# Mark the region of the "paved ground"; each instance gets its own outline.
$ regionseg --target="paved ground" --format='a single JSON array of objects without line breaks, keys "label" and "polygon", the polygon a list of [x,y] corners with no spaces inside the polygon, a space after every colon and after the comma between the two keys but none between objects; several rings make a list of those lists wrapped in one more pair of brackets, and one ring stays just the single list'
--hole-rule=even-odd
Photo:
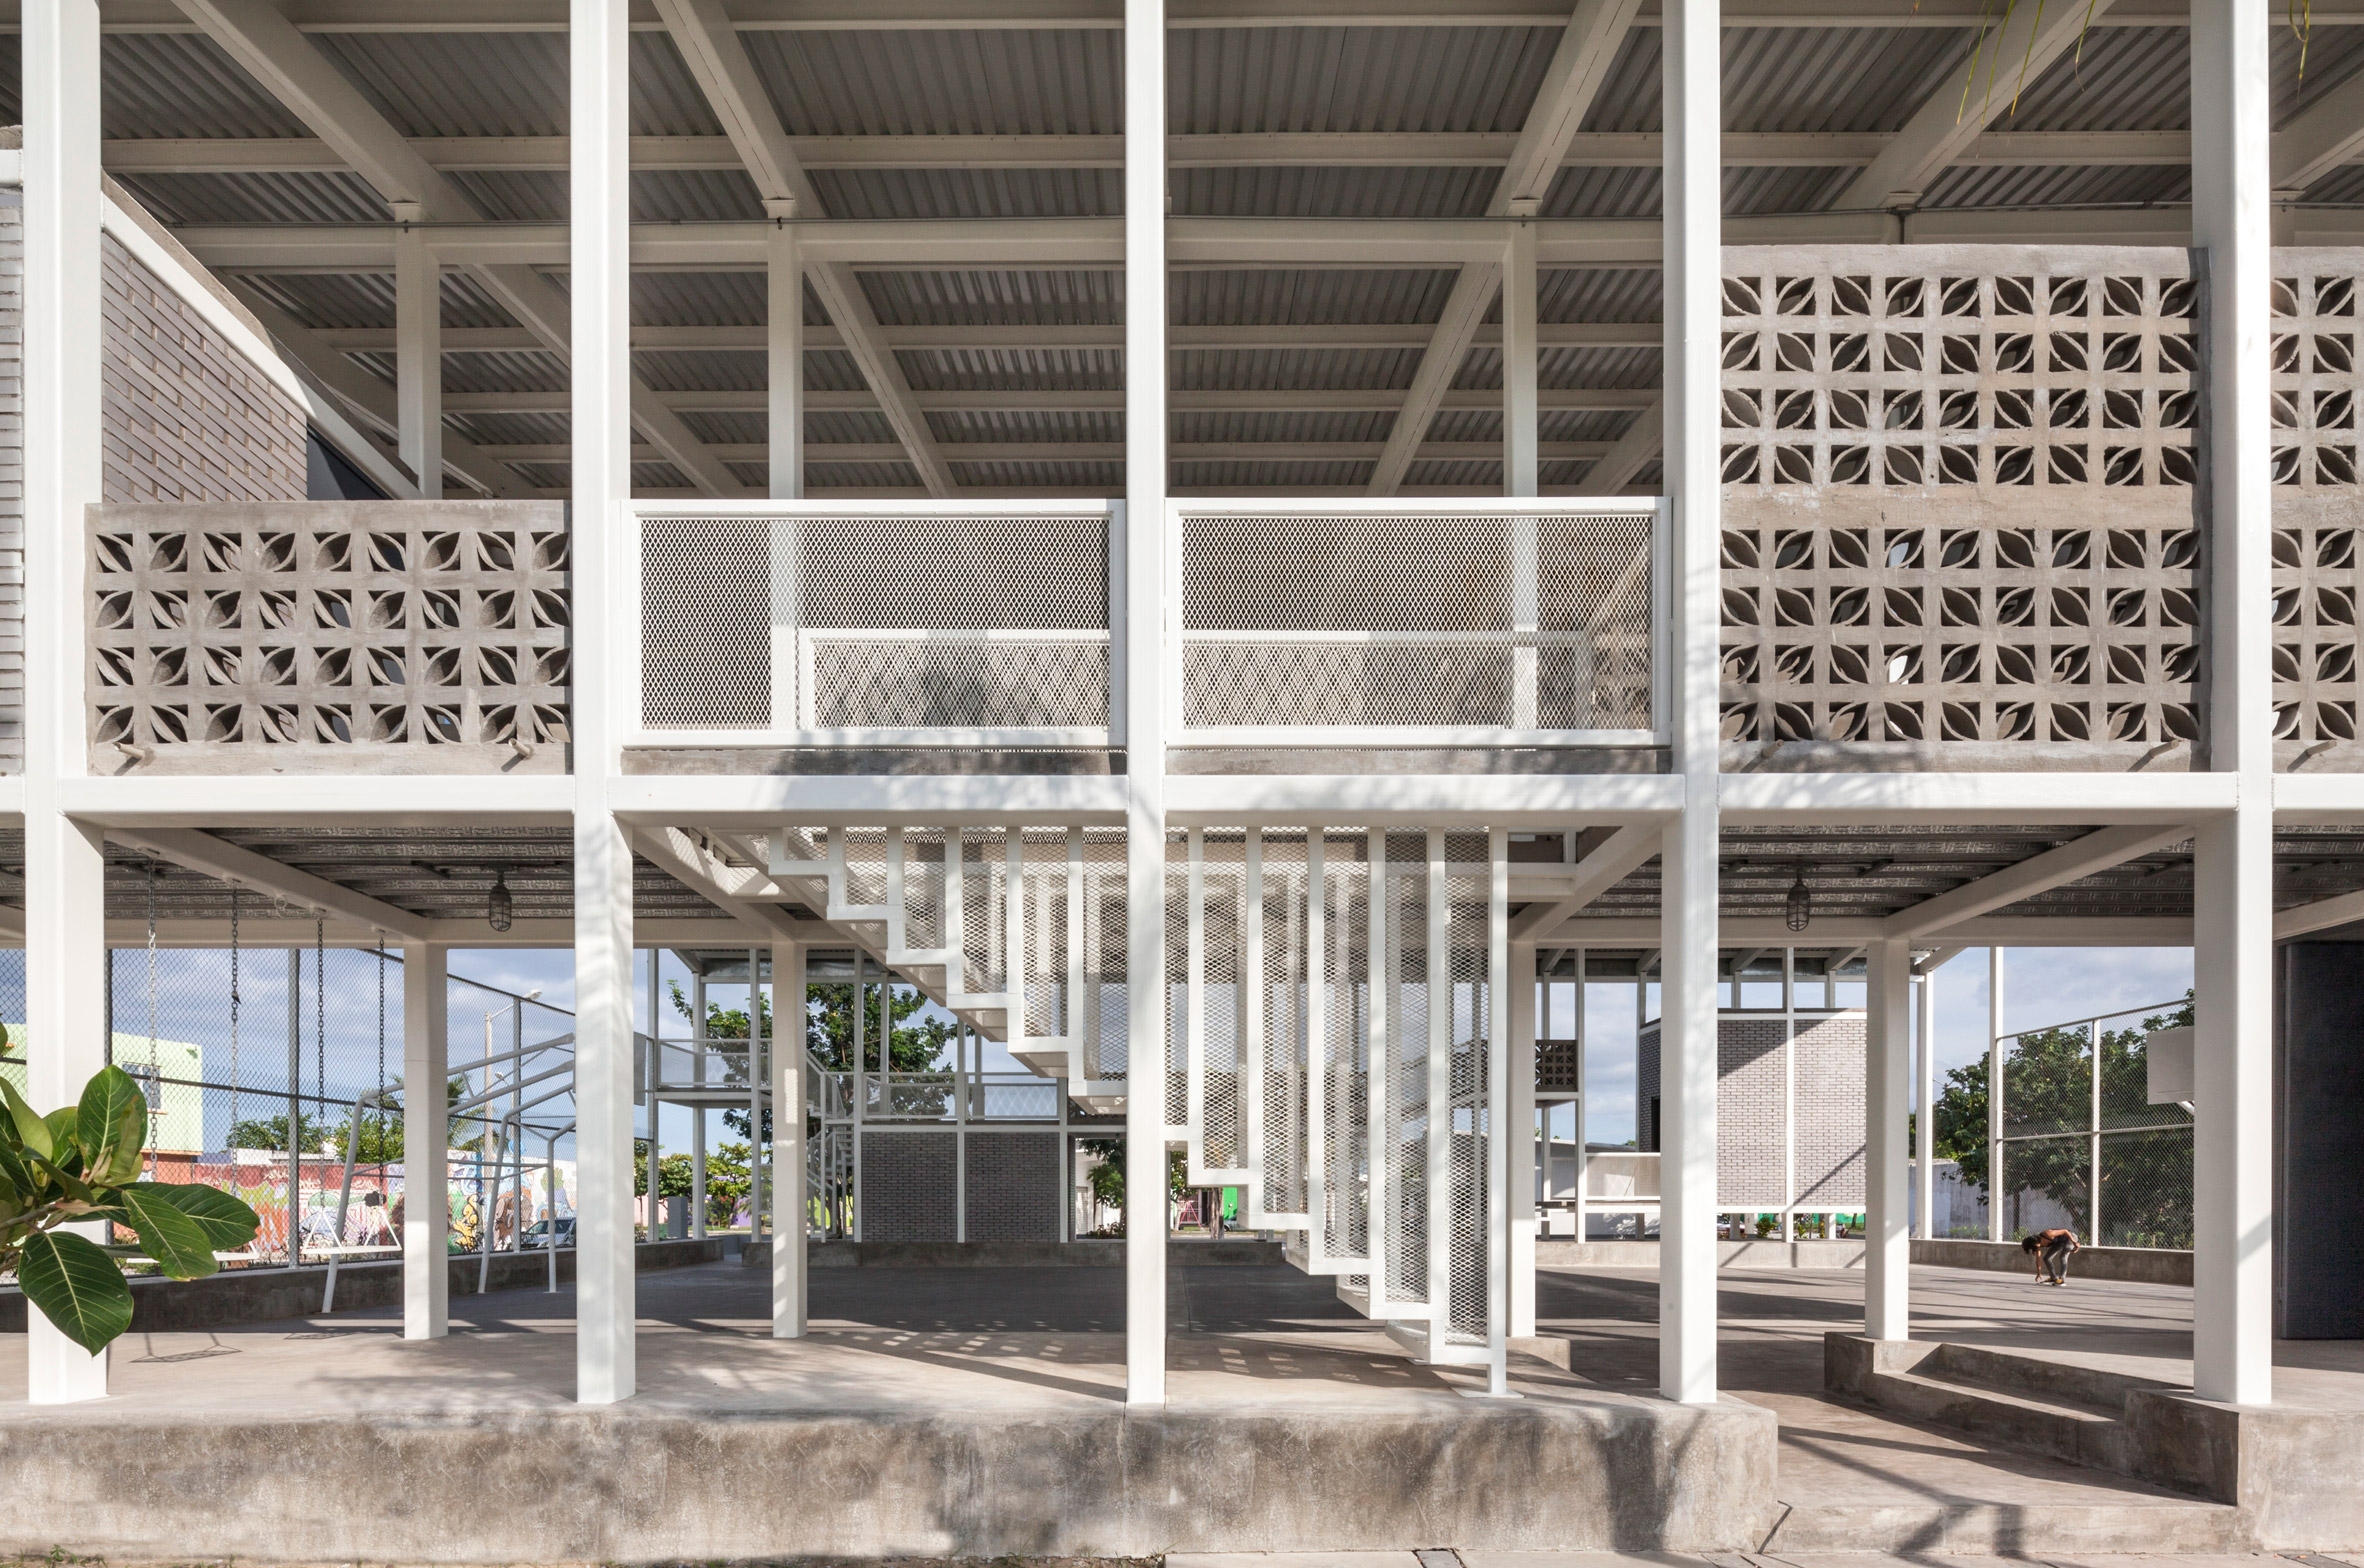
[{"label": "paved ground", "polygon": [[[642,1404],[657,1408],[1101,1408],[1121,1398],[1123,1273],[1115,1269],[824,1269],[811,1276],[812,1339],[791,1346],[768,1338],[768,1274],[729,1262],[640,1275]],[[1987,1446],[1954,1433],[1835,1401],[1822,1393],[1822,1334],[1860,1322],[1859,1272],[1728,1271],[1720,1289],[1722,1383],[1733,1396],[1774,1409],[1781,1423],[1778,1496],[1801,1507],[1913,1510],[1982,1508],[2020,1515],[2087,1509],[2098,1523],[2124,1509],[2188,1510],[2194,1505],[2113,1476]],[[155,1400],[179,1413],[518,1409],[565,1404],[572,1394],[572,1293],[523,1290],[455,1300],[449,1341],[405,1344],[393,1308],[204,1333],[129,1335],[117,1348],[114,1386],[127,1402]],[[1285,1267],[1180,1267],[1171,1272],[1170,1398],[1178,1405],[1251,1403],[1371,1409],[1452,1398],[1473,1375],[1418,1366],[1318,1282]],[[2188,1374],[2189,1289],[2086,1281],[2052,1292],[2013,1275],[1916,1268],[1914,1333],[2090,1360],[2117,1359],[2168,1379]],[[1567,1341],[1568,1371],[1521,1356],[1513,1384],[1532,1399],[1646,1394],[1655,1382],[1656,1279],[1650,1270],[1543,1270],[1538,1293],[1541,1332]],[[2278,1346],[2278,1393],[2297,1402],[2364,1409],[2364,1344],[2341,1342]],[[0,1420],[22,1412],[22,1358],[0,1357]],[[1844,1568],[1838,1559],[1800,1558],[1801,1568]]]}]

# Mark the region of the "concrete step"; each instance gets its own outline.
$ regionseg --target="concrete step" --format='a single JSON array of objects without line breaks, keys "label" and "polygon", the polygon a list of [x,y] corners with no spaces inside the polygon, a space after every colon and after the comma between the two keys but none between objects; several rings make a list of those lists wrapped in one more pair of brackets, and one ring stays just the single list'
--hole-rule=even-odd
[{"label": "concrete step", "polygon": [[1759,1550],[1770,1553],[1865,1551],[1949,1554],[2037,1557],[2101,1552],[2159,1554],[2247,1551],[2238,1511],[2232,1506],[2171,1500],[2086,1503],[2053,1501],[2043,1503],[1946,1501],[1919,1503],[1855,1504],[1784,1500],[1778,1504],[1776,1525]]},{"label": "concrete step", "polygon": [[2034,1398],[1987,1386],[1946,1380],[1917,1371],[1876,1371],[1867,1380],[1865,1393],[1870,1402],[1884,1409],[2027,1451],[2097,1468],[2125,1472],[2131,1467],[2126,1427],[2117,1416],[2079,1405]]},{"label": "concrete step", "polygon": [[1948,1341],[1912,1370],[1947,1382],[1984,1387],[2027,1398],[2077,1405],[2114,1417],[2121,1416],[2129,1396],[2138,1392],[2189,1393],[2189,1386],[2071,1361]]}]

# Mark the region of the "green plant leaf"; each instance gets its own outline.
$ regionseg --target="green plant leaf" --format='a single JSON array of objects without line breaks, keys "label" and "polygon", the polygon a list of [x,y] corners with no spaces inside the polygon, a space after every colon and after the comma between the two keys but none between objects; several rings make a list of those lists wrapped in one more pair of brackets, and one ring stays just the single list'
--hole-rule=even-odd
[{"label": "green plant leaf", "polygon": [[0,1097],[5,1099],[8,1112],[18,1138],[27,1149],[44,1157],[50,1156],[54,1149],[47,1122],[32,1110],[28,1102],[4,1079],[0,1079]]},{"label": "green plant leaf", "polygon": [[120,1189],[121,1202],[143,1250],[170,1278],[185,1279],[211,1274],[218,1268],[207,1233],[188,1213],[144,1184]]},{"label": "green plant leaf", "polygon": [[144,1191],[181,1210],[205,1235],[213,1250],[229,1250],[249,1244],[259,1232],[260,1220],[251,1207],[230,1193],[204,1185],[143,1183],[122,1189],[127,1193]]},{"label": "green plant leaf", "polygon": [[56,1168],[80,1175],[87,1171],[78,1139],[80,1121],[78,1106],[66,1106],[43,1117],[51,1143],[48,1157]]},{"label": "green plant leaf", "polygon": [[23,1293],[59,1331],[94,1355],[130,1327],[134,1303],[119,1266],[91,1241],[73,1233],[44,1233],[28,1237],[20,1250],[18,1273]]},{"label": "green plant leaf", "polygon": [[136,1174],[146,1132],[146,1099],[138,1084],[120,1068],[108,1065],[85,1084],[78,1107],[76,1140],[85,1157],[85,1171],[92,1182],[107,1183],[123,1181]]}]

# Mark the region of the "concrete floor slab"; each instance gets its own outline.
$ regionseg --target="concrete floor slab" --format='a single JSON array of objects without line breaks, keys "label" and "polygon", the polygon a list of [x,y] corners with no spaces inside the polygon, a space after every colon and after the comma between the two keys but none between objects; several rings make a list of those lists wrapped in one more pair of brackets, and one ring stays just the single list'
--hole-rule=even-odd
[{"label": "concrete floor slab", "polygon": [[[446,1475],[454,1492],[524,1498],[532,1532],[459,1555],[542,1559],[847,1554],[1254,1552],[1239,1568],[1317,1568],[1261,1549],[1346,1550],[1364,1568],[1415,1547],[1459,1546],[1466,1568],[1517,1568],[1502,1551],[1556,1545],[1549,1568],[1671,1561],[1596,1550],[1677,1544],[1788,1560],[1886,1551],[1922,1565],[1960,1554],[2220,1553],[2239,1544],[2222,1509],[1832,1399],[1821,1387],[1821,1335],[1860,1323],[1859,1271],[1727,1272],[1721,1283],[1723,1416],[1678,1443],[1655,1396],[1657,1284],[1649,1271],[1544,1271],[1538,1285],[1544,1357],[1514,1357],[1515,1406],[1456,1398],[1477,1373],[1420,1366],[1317,1282],[1284,1268],[1177,1269],[1171,1279],[1170,1403],[1150,1417],[1122,1405],[1122,1271],[1088,1269],[861,1269],[815,1272],[809,1340],[771,1340],[765,1276],[729,1264],[641,1277],[641,1395],[607,1412],[573,1406],[572,1292],[520,1291],[455,1301],[449,1340],[407,1344],[390,1309],[200,1333],[127,1335],[114,1354],[114,1399],[36,1412],[23,1405],[22,1358],[0,1355],[0,1463],[41,1465],[61,1437],[84,1454],[168,1455],[199,1493],[236,1496],[245,1515],[285,1521],[338,1481],[313,1460],[341,1453],[369,1489],[416,1495],[419,1474]],[[1916,1269],[1914,1333],[2172,1372],[2188,1354],[2189,1291],[2125,1283],[2045,1292],[2007,1275]],[[194,1545],[184,1527],[159,1542],[94,1498],[83,1516],[19,1482],[42,1506],[0,1518],[0,1547],[173,1556]],[[450,1556],[450,1521],[426,1515],[337,1536],[225,1543],[257,1558]],[[2364,1409],[2364,1346],[2278,1346],[2278,1386],[2326,1409]],[[824,1524],[742,1503],[779,1493],[777,1474],[841,1473],[845,1513]],[[735,1533],[704,1534],[681,1496],[713,1486],[740,1511]],[[241,1452],[265,1455],[259,1502],[229,1468]],[[1748,1417],[1766,1433],[1760,1483],[1746,1458]],[[609,1512],[644,1520],[635,1536],[587,1528]],[[578,1497],[590,1477],[595,1499],[539,1516],[539,1499]],[[1114,1455],[1134,1468],[1130,1480],[1087,1483]],[[1649,1535],[1684,1505],[1691,1536]],[[1504,1487],[1540,1505],[1503,1510]],[[1647,1431],[1651,1460],[1625,1445]],[[871,1456],[847,1471],[835,1450]],[[1715,1454],[1738,1441],[1732,1473]]]}]

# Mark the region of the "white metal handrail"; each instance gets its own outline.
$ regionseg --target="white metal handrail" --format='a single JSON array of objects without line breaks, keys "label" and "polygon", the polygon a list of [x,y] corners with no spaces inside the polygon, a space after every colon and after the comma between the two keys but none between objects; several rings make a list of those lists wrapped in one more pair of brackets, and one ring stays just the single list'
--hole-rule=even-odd
[{"label": "white metal handrail", "polygon": [[[618,728],[627,747],[879,745],[979,746],[1104,745],[1109,739],[1113,650],[1122,646],[1122,595],[1109,590],[1121,502],[1051,500],[975,502],[800,502],[626,503],[621,507],[617,660]],[[897,607],[925,609],[932,625],[877,624]],[[836,705],[815,700],[839,676]],[[1086,722],[1047,722],[1045,712]]]}]

